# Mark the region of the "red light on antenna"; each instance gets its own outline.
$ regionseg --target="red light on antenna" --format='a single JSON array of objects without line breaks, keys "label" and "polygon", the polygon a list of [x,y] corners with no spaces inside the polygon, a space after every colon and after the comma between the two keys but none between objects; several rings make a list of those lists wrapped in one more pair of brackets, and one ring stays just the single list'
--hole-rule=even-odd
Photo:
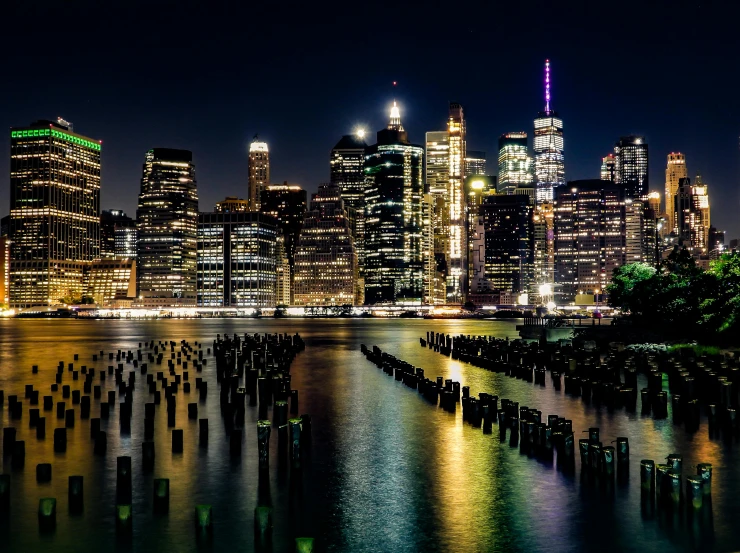
[{"label": "red light on antenna", "polygon": [[393,81],[393,86],[396,86],[397,84],[397,82],[395,81]]}]

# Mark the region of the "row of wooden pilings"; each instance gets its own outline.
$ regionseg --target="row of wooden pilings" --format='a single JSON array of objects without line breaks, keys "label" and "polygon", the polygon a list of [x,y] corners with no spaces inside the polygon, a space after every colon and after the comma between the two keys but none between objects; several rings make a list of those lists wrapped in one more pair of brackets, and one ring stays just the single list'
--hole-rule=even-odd
[{"label": "row of wooden pilings", "polygon": [[[546,424],[542,419],[541,411],[492,394],[480,393],[477,397],[471,396],[469,387],[442,377],[432,380],[426,377],[424,371],[383,351],[375,345],[371,349],[362,344],[361,350],[367,358],[386,373],[418,392],[432,403],[448,411],[454,412],[457,402],[462,404],[463,420],[487,434],[493,433],[493,425],[497,423],[499,438],[502,444],[508,440],[511,447],[519,447],[521,453],[550,465],[556,456],[558,470],[571,474],[575,469],[575,437],[571,421],[557,415],[548,415]],[[700,513],[711,514],[711,494],[712,464],[702,463],[697,466],[695,475],[688,475],[683,481],[682,454],[668,455],[666,464],[657,464],[652,460],[640,460],[640,475],[643,507],[649,509],[655,497],[659,507],[676,511],[682,508],[690,518]],[[578,439],[581,471],[587,484],[595,484],[611,493],[615,477],[626,485],[629,473],[629,441],[627,437],[616,437],[614,446],[602,443],[600,439],[599,428],[592,427],[587,430],[588,438]]]}]

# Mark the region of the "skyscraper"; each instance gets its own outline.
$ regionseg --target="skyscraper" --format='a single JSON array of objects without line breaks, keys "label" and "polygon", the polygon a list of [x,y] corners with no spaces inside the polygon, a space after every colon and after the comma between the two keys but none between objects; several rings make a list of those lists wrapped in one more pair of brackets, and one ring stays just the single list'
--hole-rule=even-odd
[{"label": "skyscraper", "polygon": [[615,182],[616,178],[616,157],[611,153],[606,156],[602,158],[602,163],[601,167],[600,176],[601,180],[605,180]]},{"label": "skyscraper", "polygon": [[688,177],[681,179],[674,200],[674,208],[676,219],[676,226],[679,243],[685,246],[696,257],[706,255],[709,251],[709,230],[711,226],[708,187],[698,174],[693,185]]},{"label": "skyscraper", "polygon": [[527,291],[532,281],[533,261],[533,207],[528,196],[518,194],[516,195],[493,195],[486,198],[480,208],[485,238],[485,277],[491,289],[516,293]]},{"label": "skyscraper", "polygon": [[399,108],[394,102],[388,127],[377,132],[377,143],[366,150],[365,171],[367,177],[365,235],[365,304],[421,302],[423,297],[423,205],[424,184],[423,180],[424,152],[422,147],[410,144],[406,132],[401,125]]},{"label": "skyscraper", "polygon": [[519,186],[531,186],[533,181],[532,170],[532,159],[528,154],[527,136],[526,132],[514,132],[502,135],[499,139],[498,176],[497,190],[501,194],[513,194],[515,189]]},{"label": "skyscraper", "polygon": [[685,155],[679,152],[673,152],[667,155],[667,164],[665,174],[665,209],[668,226],[667,232],[679,232],[676,225],[675,198],[678,192],[680,180],[688,177]]},{"label": "skyscraper", "polygon": [[339,186],[332,185],[321,185],[317,193],[312,195],[310,209],[306,212],[296,251],[294,286],[294,304],[299,305],[354,305],[358,272],[357,257],[348,217],[344,207]]},{"label": "skyscraper", "polygon": [[364,139],[365,131],[361,130],[351,135],[344,135],[334,147],[331,152],[330,159],[330,183],[340,188],[345,209],[354,209],[354,217],[349,218],[352,224],[352,232],[357,253],[360,270],[362,270],[363,260],[365,189],[364,162],[366,143]]},{"label": "skyscraper", "polygon": [[10,223],[9,237],[11,242],[10,281],[10,307],[19,308],[53,304],[62,300],[81,298],[83,290],[83,273],[85,265],[100,257],[100,142],[75,133],[67,122],[38,121],[25,128],[12,128],[10,135]]},{"label": "skyscraper", "polygon": [[253,211],[260,211],[261,203],[261,192],[270,182],[270,174],[269,151],[267,143],[263,141],[259,141],[257,136],[255,136],[249,147],[248,168],[248,191],[249,205]]},{"label": "skyscraper", "polygon": [[214,208],[214,212],[223,213],[234,213],[250,211],[248,201],[237,197],[228,196],[223,200],[216,203]]},{"label": "skyscraper", "polygon": [[465,177],[468,177],[478,175],[486,175],[486,153],[483,151],[466,150],[465,167]]},{"label": "skyscraper", "polygon": [[614,152],[616,159],[616,178],[615,182],[623,187],[627,198],[641,198],[648,194],[649,186],[648,159],[648,146],[644,137],[632,135],[621,137],[615,146]]},{"label": "skyscraper", "polygon": [[563,122],[551,108],[551,95],[550,62],[546,59],[545,66],[545,108],[534,121],[534,131],[533,148],[535,156],[535,178],[536,198],[537,202],[552,202],[554,189],[565,184],[564,159]]},{"label": "skyscraper", "polygon": [[149,307],[163,307],[196,305],[196,259],[198,212],[198,198],[194,167],[191,151],[162,148],[154,148],[146,153],[137,210],[138,241],[137,272],[138,296],[143,305]]},{"label": "skyscraper", "polygon": [[[121,229],[125,228],[132,229],[135,233],[135,223],[132,218],[127,216],[122,210],[103,210],[101,213],[101,252],[100,257],[104,259],[113,258],[120,255],[116,247],[116,228]],[[137,255],[134,253],[133,258]]]},{"label": "skyscraper", "polygon": [[449,219],[450,213],[448,205],[448,197],[450,166],[449,135],[448,131],[431,131],[426,133],[425,179],[426,191],[430,196],[430,224],[432,229],[433,251],[436,256],[443,260],[445,283],[447,274],[446,265],[447,253],[449,249]]},{"label": "skyscraper", "polygon": [[609,181],[595,180],[578,180],[568,182],[567,186],[556,189],[554,207],[554,245],[556,294],[565,301],[573,301],[578,293],[603,294],[606,285],[610,283],[614,269],[625,263],[626,232],[625,227],[625,196],[623,187]]},{"label": "skyscraper", "polygon": [[197,305],[208,307],[226,307],[249,308],[274,307],[276,303],[278,250],[277,239],[280,233],[277,220],[272,216],[252,211],[244,212],[201,213],[198,218],[197,239],[198,258],[197,265]]},{"label": "skyscraper", "polygon": [[447,193],[449,216],[448,268],[447,279],[447,299],[449,303],[463,303],[467,292],[468,274],[468,257],[466,207],[466,200],[464,188],[464,177],[466,153],[466,128],[462,105],[452,102],[449,107],[448,126],[449,158],[449,185]]},{"label": "skyscraper", "polygon": [[0,308],[9,306],[9,286],[10,252],[10,241],[8,236],[10,221],[10,215],[3,217],[0,221]]}]

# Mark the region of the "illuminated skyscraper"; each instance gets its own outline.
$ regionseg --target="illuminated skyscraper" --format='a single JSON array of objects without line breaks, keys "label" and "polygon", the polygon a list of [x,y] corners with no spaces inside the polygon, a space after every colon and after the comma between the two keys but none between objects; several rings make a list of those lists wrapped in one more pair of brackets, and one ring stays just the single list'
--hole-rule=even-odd
[{"label": "illuminated skyscraper", "polygon": [[444,261],[446,281],[446,259],[449,246],[449,216],[448,197],[450,164],[449,143],[449,135],[447,131],[431,131],[426,133],[425,179],[426,189],[431,199],[430,223],[432,228],[432,233],[434,254]]},{"label": "illuminated skyscraper", "polygon": [[306,212],[296,251],[294,286],[294,304],[299,305],[329,305],[338,306],[355,304],[356,284],[358,274],[357,257],[349,221],[338,186],[330,185],[321,185],[317,194],[312,195],[310,210]]},{"label": "illuminated skyscraper", "polygon": [[261,203],[261,211],[276,218],[283,235],[285,253],[291,269],[291,283],[294,270],[295,251],[307,206],[307,192],[298,185],[290,185],[286,182],[282,185],[269,185],[262,190]]},{"label": "illuminated skyscraper", "polygon": [[554,243],[556,292],[561,300],[572,301],[578,293],[603,294],[606,286],[610,283],[614,269],[625,264],[626,231],[625,226],[625,196],[623,187],[609,181],[595,180],[578,180],[568,182],[567,186],[556,189],[554,207]]},{"label": "illuminated skyscraper", "polygon": [[261,192],[270,182],[270,174],[269,151],[267,143],[259,140],[257,136],[255,136],[249,147],[248,168],[249,177],[248,186],[248,191],[249,205],[253,211],[260,211],[261,203]]},{"label": "illuminated skyscraper", "polygon": [[552,202],[554,189],[565,184],[564,159],[563,122],[551,108],[551,99],[550,62],[546,59],[545,68],[545,110],[539,113],[534,122],[534,132],[533,147],[534,151],[536,202]]},{"label": "illuminated skyscraper", "polygon": [[423,296],[423,206],[424,184],[423,178],[424,148],[409,143],[407,134],[401,125],[399,108],[394,102],[388,127],[377,132],[377,143],[366,150],[365,173],[367,178],[365,234],[365,304],[396,303],[421,303]]},{"label": "illuminated skyscraper", "polygon": [[644,137],[631,135],[620,138],[615,146],[616,168],[616,183],[621,185],[625,189],[626,198],[641,198],[647,195],[649,188],[648,157],[648,146]]},{"label": "illuminated skyscraper", "polygon": [[3,217],[0,221],[0,307],[7,307],[9,304],[9,280],[10,258],[10,241],[8,236],[10,221],[10,215]]},{"label": "illuminated skyscraper", "polygon": [[711,226],[708,186],[702,182],[701,176],[697,175],[693,185],[688,177],[681,179],[679,185],[677,193],[674,199],[674,208],[676,216],[676,224],[679,243],[685,246],[695,256],[705,255],[709,253],[709,230]]},{"label": "illuminated skyscraper", "polygon": [[513,194],[515,189],[519,186],[531,186],[533,182],[532,167],[532,159],[528,154],[527,135],[524,131],[504,134],[499,138],[498,177],[497,189],[500,194]]},{"label": "illuminated skyscraper", "polygon": [[196,305],[196,260],[198,209],[198,198],[192,152],[184,150],[155,148],[146,153],[137,212],[138,239],[137,274],[138,295],[143,306],[150,307],[162,307]]},{"label": "illuminated skyscraper", "polygon": [[365,186],[364,161],[366,144],[364,139],[366,131],[360,130],[351,135],[344,135],[331,151],[330,162],[330,183],[340,188],[345,209],[350,209],[354,211],[354,216],[350,218],[351,228],[358,257],[358,262],[361,272],[363,266],[364,258],[363,253],[364,231]]},{"label": "illuminated skyscraper", "polygon": [[70,124],[61,120],[57,122],[38,121],[25,128],[12,128],[10,134],[10,222],[9,237],[11,242],[10,267],[10,305],[16,309],[58,303],[62,298],[79,299],[83,292],[83,273],[85,265],[100,257],[100,142],[73,132]]},{"label": "illuminated skyscraper", "polygon": [[480,175],[486,175],[486,152],[481,151],[466,150],[465,167],[465,177]]},{"label": "illuminated skyscraper", "polygon": [[[122,238],[126,233],[123,229],[129,229],[136,233],[136,225],[132,218],[127,216],[122,210],[103,210],[101,213],[101,258],[105,259],[126,256],[116,245],[117,229],[119,234]],[[132,257],[136,257],[135,249]],[[122,243],[120,247],[126,247]]]},{"label": "illuminated skyscraper", "polygon": [[466,153],[466,128],[462,105],[452,102],[449,107],[448,126],[449,158],[449,183],[447,195],[449,214],[449,226],[447,289],[447,297],[448,303],[463,303],[467,292],[468,274],[468,254],[467,235],[466,202],[464,187],[464,177]]},{"label": "illuminated skyscraper", "polygon": [[533,216],[534,248],[534,284],[536,285],[532,292],[538,293],[540,285],[551,284],[554,282],[554,215],[552,203],[539,203],[536,207]]},{"label": "illuminated skyscraper", "polygon": [[665,174],[665,209],[668,226],[667,232],[678,232],[676,220],[675,205],[675,198],[678,192],[680,180],[688,177],[685,155],[679,152],[675,153],[671,152],[667,157],[667,164]]},{"label": "illuminated skyscraper", "polygon": [[492,289],[516,293],[527,291],[532,281],[533,260],[533,207],[528,196],[519,195],[496,195],[488,196],[480,207],[480,211],[485,233],[485,278]]},{"label": "illuminated skyscraper", "polygon": [[277,242],[280,231],[277,220],[272,216],[256,212],[201,213],[198,218],[197,306],[214,307],[237,307],[250,308],[275,307],[277,299],[277,264],[279,260]]},{"label": "illuminated skyscraper", "polygon": [[606,156],[602,158],[602,162],[600,174],[600,179],[608,181],[615,182],[616,178],[616,157],[611,153]]}]

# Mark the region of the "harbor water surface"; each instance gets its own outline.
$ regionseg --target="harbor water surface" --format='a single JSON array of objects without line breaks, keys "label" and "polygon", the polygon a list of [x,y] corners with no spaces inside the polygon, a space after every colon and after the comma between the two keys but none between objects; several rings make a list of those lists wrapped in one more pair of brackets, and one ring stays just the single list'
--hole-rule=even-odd
[{"label": "harbor water surface", "polygon": [[[3,455],[2,473],[11,474],[11,512],[0,521],[0,551],[38,552],[163,551],[255,551],[253,518],[258,496],[257,407],[248,407],[242,457],[232,459],[220,415],[214,363],[211,357],[202,374],[212,388],[205,404],[199,405],[199,417],[209,419],[209,446],[198,447],[198,421],[187,419],[188,398],[178,391],[176,428],[184,428],[184,453],[172,454],[165,410],[158,409],[155,430],[156,456],[153,473],[141,471],[144,403],[150,401],[143,377],[137,375],[130,434],[120,435],[117,414],[102,423],[109,436],[106,456],[94,455],[88,421],[79,421],[69,432],[67,453],[54,453],[52,435],[59,421],[47,414],[46,440],[38,440],[28,421],[27,400],[21,421],[10,421],[6,398],[15,393],[22,399],[25,383],[47,395],[59,361],[92,367],[99,371],[108,367],[107,352],[137,350],[139,343],[152,340],[201,342],[209,348],[217,334],[299,333],[307,345],[291,365],[292,388],[299,390],[300,412],[312,416],[312,446],[300,474],[279,460],[276,431],[271,436],[269,491],[273,512],[273,552],[293,552],[295,536],[314,536],[317,551],[355,552],[486,551],[558,552],[575,551],[740,551],[740,470],[737,446],[709,439],[705,422],[693,435],[671,422],[616,410],[612,413],[554,390],[548,377],[546,388],[461,363],[419,346],[427,331],[516,338],[515,322],[393,319],[34,320],[0,320],[0,385],[6,400],[0,419],[3,427],[13,425],[27,445],[24,469],[13,468]],[[419,394],[380,371],[359,352],[362,344],[374,345],[425,370],[427,378],[448,377],[470,387],[471,393],[488,392],[540,410],[544,419],[554,413],[572,420],[577,440],[588,427],[599,427],[605,444],[625,435],[630,441],[630,480],[609,492],[580,480],[578,459],[574,476],[565,474],[499,441],[497,432],[487,435],[463,422],[460,408],[452,414],[430,404]],[[671,453],[683,454],[685,475],[700,461],[713,464],[712,518],[697,524],[640,507],[639,459],[653,459],[660,464]],[[131,455],[133,468],[133,533],[125,539],[115,533],[116,456]],[[51,532],[40,532],[36,513],[40,497],[57,497],[57,527]],[[84,475],[84,513],[67,513],[67,481],[69,475]],[[214,530],[208,541],[196,537],[193,519],[196,504],[213,505]],[[152,479],[170,478],[170,513],[152,513]],[[50,483],[36,483],[37,463],[52,463],[53,477]],[[106,352],[104,360],[92,361],[93,353]],[[98,417],[98,401],[93,399],[92,417]],[[82,380],[64,382],[82,389]],[[115,389],[110,378],[104,390]]]}]

